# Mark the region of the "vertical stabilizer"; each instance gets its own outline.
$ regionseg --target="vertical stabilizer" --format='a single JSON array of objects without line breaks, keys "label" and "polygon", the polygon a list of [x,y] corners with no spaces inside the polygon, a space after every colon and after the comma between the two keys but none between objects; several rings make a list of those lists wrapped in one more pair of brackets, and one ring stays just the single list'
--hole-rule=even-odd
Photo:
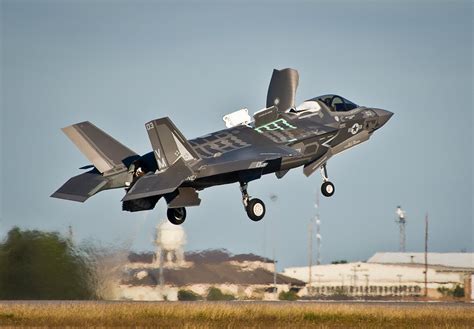
[{"label": "vertical stabilizer", "polygon": [[145,126],[147,130],[159,170],[164,170],[171,166],[179,159],[183,159],[185,163],[188,163],[200,159],[199,155],[197,154],[189,143],[168,117],[167,117],[149,121]]}]

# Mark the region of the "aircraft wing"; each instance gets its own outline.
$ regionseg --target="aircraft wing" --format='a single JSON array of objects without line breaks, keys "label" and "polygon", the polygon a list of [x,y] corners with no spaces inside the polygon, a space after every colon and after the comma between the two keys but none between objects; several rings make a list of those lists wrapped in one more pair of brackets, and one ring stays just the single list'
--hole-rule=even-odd
[{"label": "aircraft wing", "polygon": [[287,146],[274,144],[263,146],[251,146],[225,153],[218,157],[204,159],[200,164],[199,177],[215,175],[229,172],[233,172],[243,170],[262,168],[266,166],[266,161],[274,160],[286,157],[294,157],[301,156],[301,153]]},{"label": "aircraft wing", "polygon": [[[247,127],[241,127],[235,128],[248,142],[241,141],[248,146],[222,153],[216,152],[213,157],[201,158],[197,155],[185,157],[186,152],[196,154],[184,137],[179,138],[170,138],[171,143],[165,144],[165,132],[170,131],[172,135],[179,133],[169,120],[165,118],[146,123],[152,145],[159,145],[154,148],[158,163],[163,163],[159,167],[165,169],[157,173],[150,173],[140,178],[130,189],[122,201],[126,201],[159,195],[164,195],[175,191],[184,181],[226,173],[244,170],[257,169],[267,166],[266,161],[280,159],[284,157],[294,157],[301,156],[301,153],[287,146],[278,144]],[[157,137],[152,133],[156,130],[163,135]],[[183,151],[179,150],[180,144]],[[189,162],[187,158],[194,160]]]},{"label": "aircraft wing", "polygon": [[[277,146],[264,148],[258,147],[250,147],[226,153],[220,157],[207,159],[200,163],[199,177],[210,176],[223,173],[236,171],[262,168],[266,166],[265,161],[273,160],[285,157],[297,156],[301,154],[289,147],[283,146]],[[193,170],[188,167],[182,159],[181,159],[164,171],[156,174],[148,174],[141,178],[135,183],[122,200],[126,201],[158,195],[164,195],[174,191],[187,179],[194,175]]]}]

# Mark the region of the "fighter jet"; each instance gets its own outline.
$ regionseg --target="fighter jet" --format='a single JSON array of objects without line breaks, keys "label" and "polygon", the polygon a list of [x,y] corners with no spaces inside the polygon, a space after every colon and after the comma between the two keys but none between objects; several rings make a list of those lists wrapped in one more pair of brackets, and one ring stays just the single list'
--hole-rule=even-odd
[{"label": "fighter jet", "polygon": [[296,69],[273,70],[266,101],[266,107],[250,116],[245,108],[227,115],[223,118],[227,128],[188,141],[167,116],[147,122],[145,126],[153,150],[143,155],[139,155],[87,121],[71,125],[62,129],[92,164],[81,168],[91,170],[71,178],[54,193],[51,197],[83,202],[100,191],[117,188],[125,188],[122,204],[122,210],[133,212],[153,209],[158,201],[163,198],[168,205],[167,216],[171,224],[180,225],[186,220],[186,207],[200,206],[199,191],[217,185],[239,183],[245,212],[252,221],[259,221],[265,216],[265,205],[262,200],[250,197],[247,190],[249,182],[259,179],[264,175],[274,173],[280,180],[291,169],[303,166],[303,174],[309,176],[320,169],[322,178],[321,193],[328,198],[335,193],[334,184],[328,180],[327,161],[335,155],[366,141],[392,117],[393,113],[382,109],[361,106],[338,95],[331,94],[310,98],[295,107],[295,98],[299,77]]}]

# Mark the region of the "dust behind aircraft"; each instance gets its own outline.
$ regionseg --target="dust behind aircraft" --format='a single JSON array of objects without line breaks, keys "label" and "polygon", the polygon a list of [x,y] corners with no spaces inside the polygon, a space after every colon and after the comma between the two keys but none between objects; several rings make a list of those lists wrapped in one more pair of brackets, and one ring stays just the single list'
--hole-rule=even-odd
[{"label": "dust behind aircraft", "polygon": [[239,183],[244,207],[251,221],[259,221],[265,216],[265,204],[259,199],[250,197],[247,191],[248,183],[266,174],[274,173],[280,180],[291,169],[302,166],[304,174],[308,177],[320,168],[323,181],[320,192],[328,198],[334,194],[335,188],[328,178],[326,164],[331,157],[365,141],[389,120],[393,113],[385,110],[360,106],[340,96],[332,94],[314,97],[295,107],[295,97],[299,79],[298,72],[290,68],[273,71],[267,95],[266,107],[250,117],[246,108],[223,116],[227,128],[188,141],[168,117],[153,120],[145,124],[153,151],[140,156],[89,122],[81,122],[62,129],[92,164],[81,168],[91,170],[71,178],[54,193],[52,197],[82,202],[100,191],[115,188],[125,188],[126,193],[122,201],[122,209],[128,211],[152,210],[160,199],[164,197],[168,206],[167,216],[170,222],[177,225],[183,223],[186,217],[186,207],[201,205],[198,191],[217,185]]}]

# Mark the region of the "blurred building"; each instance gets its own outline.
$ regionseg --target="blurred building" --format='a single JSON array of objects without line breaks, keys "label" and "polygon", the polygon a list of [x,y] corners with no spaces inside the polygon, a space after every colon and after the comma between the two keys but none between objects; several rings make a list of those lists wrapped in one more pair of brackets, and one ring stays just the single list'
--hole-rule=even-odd
[{"label": "blurred building", "polygon": [[[377,253],[366,262],[359,262],[313,266],[311,270],[312,276],[310,281],[308,266],[286,268],[281,274],[307,282],[306,289],[300,291],[301,295],[321,296],[334,297],[385,297],[389,298],[398,297],[415,297],[424,295],[425,277],[424,253],[397,252],[399,253]],[[440,298],[452,291],[457,286],[464,288],[466,297],[472,299],[472,283],[474,271],[474,253],[428,253],[428,273],[427,278],[428,296],[432,298]],[[311,285],[307,284],[311,281]]]},{"label": "blurred building", "polygon": [[[474,269],[474,253],[441,253],[429,252],[427,255],[429,265],[434,266],[450,268],[465,269],[471,270]],[[407,265],[416,264],[424,264],[424,258],[425,254],[422,252],[378,252],[371,257],[367,262],[369,263],[392,264],[403,264]]]},{"label": "blurred building", "polygon": [[190,290],[205,297],[209,288],[214,287],[221,289],[222,293],[231,294],[238,299],[276,299],[279,292],[292,289],[298,291],[305,286],[305,282],[274,272],[274,264],[272,260],[253,254],[242,254],[234,255],[225,250],[205,250],[207,251],[185,253],[183,261],[179,262],[164,262],[162,269],[158,266],[152,253],[146,254],[130,254],[129,258],[130,262],[124,269],[124,276],[119,285],[120,294],[119,299],[134,300],[176,300],[180,289]]}]

